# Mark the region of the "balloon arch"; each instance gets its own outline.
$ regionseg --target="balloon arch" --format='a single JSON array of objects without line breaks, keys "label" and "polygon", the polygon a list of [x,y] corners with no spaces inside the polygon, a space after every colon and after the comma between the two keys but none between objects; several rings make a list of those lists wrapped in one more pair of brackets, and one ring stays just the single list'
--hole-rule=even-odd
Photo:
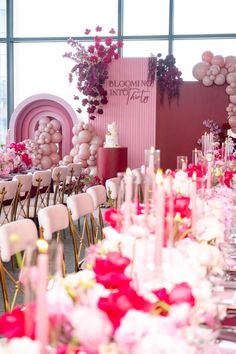
[{"label": "balloon arch", "polygon": [[202,82],[204,86],[210,86],[214,84],[219,85],[228,84],[225,90],[229,98],[229,104],[226,109],[228,116],[228,122],[231,128],[232,136],[236,133],[236,56],[228,56],[224,57],[221,55],[215,55],[210,51],[205,51],[202,55],[202,61],[198,63],[193,67],[192,72],[195,79]]}]

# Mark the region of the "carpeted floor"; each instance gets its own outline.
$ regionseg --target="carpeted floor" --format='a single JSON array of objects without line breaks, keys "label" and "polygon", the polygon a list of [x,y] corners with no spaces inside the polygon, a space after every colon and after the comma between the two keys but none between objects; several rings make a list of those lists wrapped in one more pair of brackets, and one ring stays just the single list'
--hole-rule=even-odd
[{"label": "carpeted floor", "polygon": [[[64,250],[64,254],[66,266],[66,273],[71,273],[75,271],[75,263],[73,247],[72,238],[68,229],[65,233],[65,237],[66,238],[62,237],[62,242]],[[6,277],[7,282],[7,286],[10,300],[12,300],[14,293],[15,288],[14,284],[10,281],[8,277]],[[4,313],[5,309],[4,310],[4,305],[2,293],[2,290],[0,290],[0,314]],[[20,304],[24,303],[24,295],[21,291],[17,297],[17,299],[16,304]],[[12,266],[10,262],[6,264],[5,263],[6,268],[12,271]],[[19,270],[16,268],[14,272],[16,279],[19,273]],[[85,254],[86,250],[86,247],[82,252],[81,258],[83,258]],[[75,226],[77,231],[78,231],[78,225],[76,222]],[[80,230],[82,230],[82,222],[81,220]]]}]

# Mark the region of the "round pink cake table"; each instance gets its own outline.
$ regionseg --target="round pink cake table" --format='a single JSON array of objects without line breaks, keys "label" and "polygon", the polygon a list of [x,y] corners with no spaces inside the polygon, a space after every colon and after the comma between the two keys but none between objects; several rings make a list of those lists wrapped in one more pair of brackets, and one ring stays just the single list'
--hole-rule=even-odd
[{"label": "round pink cake table", "polygon": [[110,147],[100,147],[98,150],[97,160],[98,176],[102,179],[103,184],[108,179],[114,177],[116,177],[118,172],[125,172],[127,168],[128,158],[127,159],[128,152],[128,148],[126,147]]}]

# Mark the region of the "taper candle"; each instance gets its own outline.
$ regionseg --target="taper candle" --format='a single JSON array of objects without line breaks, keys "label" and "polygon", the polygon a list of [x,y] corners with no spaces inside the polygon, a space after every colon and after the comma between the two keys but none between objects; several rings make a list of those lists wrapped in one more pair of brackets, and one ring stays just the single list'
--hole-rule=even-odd
[{"label": "taper candle", "polygon": [[127,168],[125,176],[125,213],[124,228],[126,232],[130,225],[131,213],[131,209],[132,191],[132,173],[130,169],[131,168]]},{"label": "taper candle", "polygon": [[162,264],[162,253],[163,247],[164,233],[165,201],[164,195],[163,180],[163,176],[162,171],[163,170],[159,169],[156,174],[156,222],[155,243],[155,253],[154,258],[155,270],[157,274],[160,273]]},{"label": "taper candle", "polygon": [[48,319],[47,302],[46,295],[48,280],[48,243],[42,239],[37,240],[37,245],[39,253],[37,259],[38,274],[39,274],[37,289],[36,308],[36,338],[41,344],[41,354],[47,354],[48,334],[49,328],[48,323]]},{"label": "taper candle", "polygon": [[196,171],[194,171],[192,176],[191,195],[192,214],[192,232],[193,236],[196,236],[196,202],[196,194],[197,190],[196,181]]},{"label": "taper candle", "polygon": [[212,173],[213,159],[213,155],[211,153],[207,153],[206,155],[207,167],[207,172],[206,179],[207,179],[206,183],[206,187],[207,189],[211,188],[212,178]]}]

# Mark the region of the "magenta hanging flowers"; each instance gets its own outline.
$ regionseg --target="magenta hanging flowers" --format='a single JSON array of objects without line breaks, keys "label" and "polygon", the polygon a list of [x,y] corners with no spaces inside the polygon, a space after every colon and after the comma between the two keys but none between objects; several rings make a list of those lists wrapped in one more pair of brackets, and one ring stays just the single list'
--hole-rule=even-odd
[{"label": "magenta hanging flowers", "polygon": [[160,101],[163,103],[165,92],[167,95],[169,103],[172,98],[179,98],[179,88],[183,81],[181,77],[182,74],[175,65],[176,61],[172,54],[167,55],[164,60],[162,57],[162,54],[157,54],[157,56],[151,55],[149,59],[148,72],[148,79],[152,84],[155,80],[159,83],[160,97]]},{"label": "magenta hanging flowers", "polygon": [[[92,120],[96,118],[95,114],[103,114],[103,105],[108,104],[107,93],[103,86],[108,77],[108,66],[115,58],[115,60],[119,58],[118,49],[123,46],[123,42],[120,40],[114,43],[112,35],[116,33],[113,28],[109,31],[110,36],[103,38],[101,36],[102,27],[97,26],[95,30],[99,35],[94,36],[94,43],[89,45],[87,48],[78,41],[70,38],[67,43],[72,47],[73,51],[64,53],[63,57],[71,59],[76,63],[72,68],[69,74],[69,82],[71,83],[76,76],[77,80],[77,84],[76,86],[80,93],[87,97],[81,99],[81,104],[77,107],[77,112],[81,113],[83,107],[86,107],[87,112]],[[84,33],[88,36],[91,31],[90,29],[86,29]],[[74,99],[80,101],[80,97],[78,95],[74,95]]]}]

